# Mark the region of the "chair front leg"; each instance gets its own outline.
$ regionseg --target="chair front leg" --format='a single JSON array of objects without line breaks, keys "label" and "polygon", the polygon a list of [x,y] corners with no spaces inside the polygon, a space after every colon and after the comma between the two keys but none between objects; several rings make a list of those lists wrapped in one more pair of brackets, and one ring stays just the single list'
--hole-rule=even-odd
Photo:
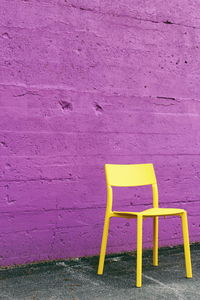
[{"label": "chair front leg", "polygon": [[158,266],[158,216],[154,216],[156,217],[153,217],[153,266]]},{"label": "chair front leg", "polygon": [[100,252],[100,256],[99,261],[98,270],[97,274],[102,275],[103,273],[105,257],[107,244],[108,235],[110,222],[110,217],[106,215],[105,217],[103,233],[102,238],[101,248]]},{"label": "chair front leg", "polygon": [[142,235],[143,219],[142,215],[138,215],[137,218],[137,258],[136,275],[136,287],[141,287],[142,285]]},{"label": "chair front leg", "polygon": [[188,278],[192,278],[192,269],[191,260],[190,249],[189,238],[188,227],[187,212],[185,212],[181,214],[182,224],[182,229],[184,245],[185,263],[186,273],[186,277]]}]

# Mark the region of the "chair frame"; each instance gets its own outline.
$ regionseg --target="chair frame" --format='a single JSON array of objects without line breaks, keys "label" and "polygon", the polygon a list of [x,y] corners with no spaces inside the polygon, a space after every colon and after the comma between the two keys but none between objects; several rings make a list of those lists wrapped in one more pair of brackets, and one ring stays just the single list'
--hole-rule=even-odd
[{"label": "chair frame", "polygon": [[[155,173],[154,171],[153,164],[125,165],[116,165],[106,164],[105,167],[107,190],[107,201],[101,247],[99,261],[98,272],[99,276],[103,274],[107,243],[111,217],[133,218],[137,218],[137,249],[136,272],[136,287],[142,287],[142,239],[143,219],[147,217],[153,217],[153,266],[158,266],[158,220],[159,216],[176,215],[181,217],[182,223],[182,228],[184,247],[186,278],[192,278],[192,270],[189,239],[187,213],[184,209],[163,209],[158,207],[158,191]],[[152,185],[153,203],[153,208],[142,212],[123,212],[113,211],[112,208],[113,197],[112,186],[140,186],[143,185]],[[135,169],[138,172],[139,182],[136,174],[132,174],[129,172]],[[143,171],[145,171],[144,177],[147,176],[143,181],[142,177]],[[131,174],[131,178],[131,179],[126,176]],[[125,179],[129,182],[126,184]]]}]

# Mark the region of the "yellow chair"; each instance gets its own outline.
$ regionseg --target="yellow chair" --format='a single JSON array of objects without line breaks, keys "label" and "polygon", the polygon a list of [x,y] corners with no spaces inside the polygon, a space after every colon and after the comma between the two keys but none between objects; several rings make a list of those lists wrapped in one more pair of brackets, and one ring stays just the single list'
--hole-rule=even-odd
[{"label": "yellow chair", "polygon": [[[142,287],[142,234],[143,218],[149,217],[153,217],[153,265],[158,267],[158,217],[163,216],[176,215],[181,217],[182,221],[182,228],[184,244],[185,264],[187,278],[192,278],[192,271],[189,240],[188,230],[187,213],[184,209],[168,208],[158,208],[158,189],[153,164],[120,165],[106,164],[105,166],[107,189],[107,203],[104,226],[99,262],[98,271],[99,276],[103,274],[105,256],[110,220],[111,217],[133,218],[137,218],[137,248],[136,287]],[[134,212],[112,211],[112,202],[113,198],[112,193],[112,186],[126,187],[131,186],[142,186],[144,185],[152,185],[153,201],[153,207],[149,209],[139,212]]]}]

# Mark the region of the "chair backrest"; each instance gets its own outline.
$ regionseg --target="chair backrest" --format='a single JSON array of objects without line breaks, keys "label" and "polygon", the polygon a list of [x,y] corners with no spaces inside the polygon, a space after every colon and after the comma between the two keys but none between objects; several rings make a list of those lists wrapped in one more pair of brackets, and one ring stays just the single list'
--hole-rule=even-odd
[{"label": "chair backrest", "polygon": [[105,164],[106,179],[107,185],[112,186],[126,187],[131,186],[153,185],[156,184],[156,178],[154,170],[153,164],[133,164],[125,165],[109,164]]}]

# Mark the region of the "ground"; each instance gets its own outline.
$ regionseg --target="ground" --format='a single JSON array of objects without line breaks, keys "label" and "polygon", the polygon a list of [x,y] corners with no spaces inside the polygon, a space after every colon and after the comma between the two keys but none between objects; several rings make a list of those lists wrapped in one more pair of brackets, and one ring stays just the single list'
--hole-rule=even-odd
[{"label": "ground", "polygon": [[128,253],[117,255],[109,255],[106,259],[104,275],[100,276],[96,274],[98,262],[98,257],[94,257],[41,263],[0,270],[0,300],[93,300],[104,300],[108,299],[121,300],[133,300],[137,299],[144,300],[152,300],[171,299],[175,300],[196,299],[200,299],[200,244],[195,244],[191,246],[193,270],[193,278],[189,279],[185,278],[183,247],[167,248],[160,249],[159,262],[159,267],[152,267],[152,256],[150,251],[144,251],[143,260],[143,284],[142,288],[135,288],[135,253]]}]

